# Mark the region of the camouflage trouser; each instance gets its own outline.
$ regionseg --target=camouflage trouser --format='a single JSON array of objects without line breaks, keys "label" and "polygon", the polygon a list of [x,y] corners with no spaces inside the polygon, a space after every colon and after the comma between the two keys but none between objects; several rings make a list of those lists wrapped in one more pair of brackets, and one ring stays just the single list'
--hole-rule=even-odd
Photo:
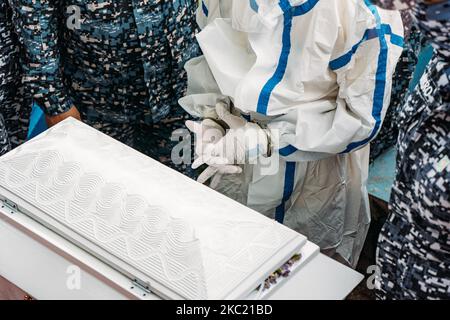
[{"label": "camouflage trouser", "polygon": [[[379,288],[377,292],[377,298],[383,300],[450,299],[450,261],[435,259],[431,258],[431,250],[422,248],[422,245],[429,241],[427,231],[417,229],[416,227],[398,214],[392,213],[382,231],[379,241],[378,247],[377,262],[380,272],[378,279],[379,283]],[[434,244],[436,240],[431,240]]]},{"label": "camouflage trouser", "polygon": [[398,147],[397,171],[390,202],[390,216],[382,230],[378,246],[377,263],[381,271],[378,282],[380,286],[378,297],[382,299],[450,299],[450,157],[450,97],[448,89],[450,83],[449,74],[450,64],[435,53],[420,81],[402,108],[398,118],[400,131]]},{"label": "camouflage trouser", "polygon": [[10,150],[10,144],[7,131],[6,128],[5,122],[2,115],[0,115],[0,156],[6,153]]},{"label": "camouflage trouser", "polygon": [[23,89],[21,86],[17,91],[12,94],[16,96],[14,96],[4,102],[4,109],[3,114],[11,145],[13,149],[25,142],[27,137],[29,124],[30,113],[32,104],[31,99],[24,98]]},{"label": "camouflage trouser", "polygon": [[[98,121],[94,121],[84,118],[83,119],[86,123],[108,135],[166,165],[188,176],[193,178],[196,173],[192,170],[189,162],[180,164],[172,156],[172,151],[179,142],[179,137],[186,137],[185,121],[191,117],[180,108],[171,112],[168,117],[156,124],[151,125],[142,123],[133,124],[125,123],[121,124],[117,123],[107,123]],[[193,147],[189,147],[190,154],[188,158],[191,159]],[[192,138],[189,143],[192,144]]]},{"label": "camouflage trouser", "polygon": [[23,87],[18,83],[11,83],[9,92],[2,96],[1,103],[1,114],[3,118],[2,128],[5,128],[9,138],[10,147],[13,149],[25,142],[27,137],[31,107],[31,99],[25,97]]}]

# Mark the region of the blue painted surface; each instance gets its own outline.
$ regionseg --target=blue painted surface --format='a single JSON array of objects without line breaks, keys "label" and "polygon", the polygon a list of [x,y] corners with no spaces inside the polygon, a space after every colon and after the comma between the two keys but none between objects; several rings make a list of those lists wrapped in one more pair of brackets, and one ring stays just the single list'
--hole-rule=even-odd
[{"label": "blue painted surface", "polygon": [[378,157],[374,162],[369,168],[368,192],[372,195],[387,202],[389,202],[392,186],[394,182],[395,178],[396,164],[396,159],[397,151],[395,147],[393,147]]},{"label": "blue painted surface", "polygon": [[44,113],[41,108],[37,105],[33,104],[32,110],[30,118],[30,121],[28,133],[27,140],[29,140],[35,137],[46,130],[48,128],[46,122]]},{"label": "blue painted surface", "polygon": [[421,78],[424,73],[427,66],[431,59],[432,58],[434,49],[431,45],[427,45],[427,46],[423,48],[420,54],[419,53],[418,61],[414,74],[413,78],[410,84],[409,91],[413,91],[419,82]]}]

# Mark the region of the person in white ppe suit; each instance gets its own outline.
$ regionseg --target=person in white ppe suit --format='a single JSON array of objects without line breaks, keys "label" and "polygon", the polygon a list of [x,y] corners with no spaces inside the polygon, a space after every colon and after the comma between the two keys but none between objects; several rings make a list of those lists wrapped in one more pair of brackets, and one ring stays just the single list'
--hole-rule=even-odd
[{"label": "person in white ppe suit", "polygon": [[205,56],[188,61],[188,95],[180,100],[180,105],[191,114],[204,119],[200,123],[187,122],[188,128],[197,134],[197,142],[195,167],[205,164],[209,166],[198,178],[203,182],[211,178],[211,187],[225,194],[305,235],[330,255],[355,267],[364,243],[370,222],[370,214],[367,187],[369,144],[379,131],[390,100],[392,75],[402,51],[403,41],[403,26],[399,12],[379,9],[366,0],[202,0],[198,10],[197,19],[202,31],[196,36]]}]

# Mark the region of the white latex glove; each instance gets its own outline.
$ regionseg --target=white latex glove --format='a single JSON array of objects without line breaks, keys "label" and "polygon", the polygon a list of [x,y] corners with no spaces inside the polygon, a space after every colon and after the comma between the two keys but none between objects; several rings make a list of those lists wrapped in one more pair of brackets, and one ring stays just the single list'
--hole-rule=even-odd
[{"label": "white latex glove", "polygon": [[220,124],[215,121],[211,119],[206,119],[200,122],[191,121],[191,120],[186,121],[186,126],[191,132],[195,134],[195,153],[198,158],[194,163],[193,167],[197,168],[202,164],[196,165],[201,162],[204,163],[204,159],[206,155],[211,154],[211,151],[215,143],[217,143],[225,134],[225,130]]},{"label": "white latex glove", "polygon": [[[225,134],[225,129],[215,121],[211,119],[206,119],[200,122],[188,121],[187,120],[186,125],[190,131],[194,133],[196,138],[195,143],[195,153],[197,157],[192,166],[193,169],[197,169],[202,165],[209,162],[210,156],[215,144],[223,138]],[[203,184],[212,178],[210,186],[213,189],[217,187],[223,174],[232,174],[241,173],[242,169],[238,166],[220,165],[211,165],[198,177],[197,181]]]},{"label": "white latex glove", "polygon": [[227,175],[236,174],[242,173],[242,168],[238,166],[230,165],[210,165],[198,177],[197,181],[203,184],[207,182],[211,178],[210,186],[213,190],[217,188],[223,176],[223,175]]},{"label": "white latex glove", "polygon": [[205,158],[205,163],[209,165],[238,165],[251,163],[259,157],[268,154],[268,136],[265,130],[257,124],[247,121],[243,118],[232,114],[224,105],[219,103],[216,107],[216,111],[220,119],[224,121],[229,127],[229,129],[223,138],[215,144],[213,150],[207,149],[211,156]]}]

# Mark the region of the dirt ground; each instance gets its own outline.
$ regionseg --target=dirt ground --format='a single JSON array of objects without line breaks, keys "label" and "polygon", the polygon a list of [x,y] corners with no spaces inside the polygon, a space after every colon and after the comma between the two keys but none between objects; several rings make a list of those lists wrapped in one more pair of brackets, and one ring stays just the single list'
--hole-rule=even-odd
[{"label": "dirt ground", "polygon": [[30,300],[30,296],[29,296],[24,292],[13,285],[5,279],[4,278],[0,276],[0,300]]},{"label": "dirt ground", "polygon": [[370,198],[371,208],[372,222],[368,234],[357,269],[357,271],[367,276],[364,281],[348,296],[348,300],[375,300],[375,292],[368,289],[367,284],[368,277],[374,274],[367,274],[368,267],[376,264],[376,247],[379,235],[388,215],[388,205],[383,201],[373,197]]}]

